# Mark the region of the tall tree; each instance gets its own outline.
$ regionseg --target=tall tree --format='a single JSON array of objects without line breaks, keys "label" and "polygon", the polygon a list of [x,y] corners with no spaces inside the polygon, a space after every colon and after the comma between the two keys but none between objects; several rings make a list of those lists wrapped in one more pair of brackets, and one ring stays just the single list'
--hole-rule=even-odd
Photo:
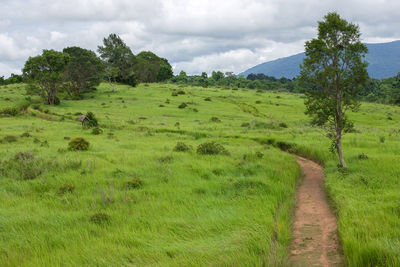
[{"label": "tall tree", "polygon": [[98,51],[102,60],[106,63],[107,67],[114,70],[118,68],[118,72],[115,78],[116,81],[134,86],[136,85],[136,80],[134,72],[135,57],[131,50],[119,36],[115,34],[110,34],[108,37],[103,39],[103,46],[98,46]]},{"label": "tall tree", "polygon": [[356,111],[359,107],[359,103],[357,99],[358,92],[368,79],[367,64],[364,60],[365,55],[368,51],[366,46],[361,43],[359,27],[341,18],[336,12],[326,14],[323,21],[318,22],[318,38],[313,39],[305,43],[305,52],[306,56],[301,66],[301,77],[304,82],[314,85],[308,90],[305,102],[306,108],[306,113],[313,118],[312,122],[326,130],[328,138],[332,141],[332,148],[336,150],[341,166],[346,168],[346,164],[343,157],[342,144],[342,133],[353,127],[353,123],[348,118],[346,112],[348,110]]},{"label": "tall tree", "polygon": [[43,50],[43,54],[35,57],[29,57],[24,66],[23,71],[23,75],[31,82],[39,87],[43,98],[47,99],[48,104],[52,105],[56,104],[56,98],[59,88],[63,84],[64,71],[70,59],[69,55],[64,53],[53,50]]},{"label": "tall tree", "polygon": [[100,84],[103,75],[104,65],[102,61],[98,58],[94,52],[89,50],[78,47],[68,47],[63,49],[63,52],[70,56],[70,61],[65,70],[66,78],[65,76],[67,82],[71,83],[73,89],[75,93],[79,95],[83,91],[91,88]]}]

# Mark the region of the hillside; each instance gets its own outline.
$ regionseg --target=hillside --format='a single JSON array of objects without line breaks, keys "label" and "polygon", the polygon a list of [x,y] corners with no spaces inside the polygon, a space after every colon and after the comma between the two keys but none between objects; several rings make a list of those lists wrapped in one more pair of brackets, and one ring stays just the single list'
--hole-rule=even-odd
[{"label": "hillside", "polygon": [[[96,91],[86,94],[83,100],[62,100],[59,106],[42,105],[40,99],[32,98],[33,104],[24,113],[17,116],[0,118],[0,265],[9,266],[287,266],[295,190],[300,171],[294,156],[279,149],[288,149],[324,164],[327,191],[337,212],[340,239],[348,266],[400,266],[399,244],[400,184],[399,130],[400,107],[362,103],[359,113],[348,113],[355,123],[355,131],[343,136],[344,155],[350,168],[345,170],[338,168],[336,155],[329,153],[329,141],[320,130],[310,126],[310,119],[304,114],[303,95],[256,90],[212,87],[208,88],[165,84],[142,84],[134,88],[118,84],[115,94],[107,84],[101,84]],[[0,86],[0,106],[4,108],[16,106],[25,99],[24,85]],[[84,130],[76,119],[89,111],[93,112],[98,120],[101,131]],[[70,151],[67,144],[75,137],[82,137],[90,142],[89,151]],[[220,154],[200,154],[208,147],[216,147]],[[214,142],[225,147],[215,146],[209,143]]]},{"label": "hillside", "polygon": [[[384,78],[392,77],[400,72],[400,41],[394,41],[394,42],[374,44],[366,44],[369,50],[366,59],[369,63],[368,70],[370,77],[379,79]],[[294,78],[299,72],[299,65],[301,64],[304,57],[304,53],[300,53],[295,55],[263,63],[253,67],[239,74],[240,75],[246,77],[251,73],[257,74],[262,73],[269,76],[279,77]]]}]

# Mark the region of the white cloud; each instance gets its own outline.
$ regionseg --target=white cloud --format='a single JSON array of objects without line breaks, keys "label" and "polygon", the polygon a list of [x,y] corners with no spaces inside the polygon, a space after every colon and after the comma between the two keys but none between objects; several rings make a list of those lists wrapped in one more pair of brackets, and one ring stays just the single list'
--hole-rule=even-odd
[{"label": "white cloud", "polygon": [[84,0],[0,0],[1,17],[0,22],[0,75],[8,75],[10,70],[21,69],[27,57],[39,54],[42,49],[61,49],[68,46],[79,46],[94,50],[110,32],[115,32],[122,37],[135,53],[145,50],[150,50],[167,59],[175,66],[175,70],[185,69],[189,73],[210,72],[215,69],[238,72],[261,62],[303,51],[304,41],[313,38],[316,34],[317,22],[329,11],[338,11],[345,18],[360,25],[363,40],[370,42],[392,41],[400,38],[400,21],[397,14],[400,9],[400,0],[329,0],[325,1],[315,0],[232,0],[228,1],[216,0]]}]

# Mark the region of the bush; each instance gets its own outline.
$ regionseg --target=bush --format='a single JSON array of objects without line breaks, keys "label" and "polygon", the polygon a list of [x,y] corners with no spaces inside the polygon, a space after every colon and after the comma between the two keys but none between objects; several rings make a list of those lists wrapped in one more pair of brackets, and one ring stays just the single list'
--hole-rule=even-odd
[{"label": "bush", "polygon": [[282,122],[278,124],[280,125],[279,126],[282,128],[288,128],[287,124],[283,122]]},{"label": "bush", "polygon": [[88,123],[88,127],[96,127],[98,126],[98,122],[96,118],[95,117],[94,113],[90,112],[89,111],[86,115],[86,116],[89,120]]},{"label": "bush", "polygon": [[4,162],[3,166],[0,169],[0,173],[2,172],[6,175],[11,178],[16,178],[22,180],[30,180],[35,178],[41,174],[46,168],[43,163],[36,155],[29,151],[19,152],[15,154],[13,158],[8,161]]},{"label": "bush", "polygon": [[218,122],[218,123],[222,121],[217,117],[213,117],[209,120],[212,122]]},{"label": "bush", "polygon": [[90,143],[83,138],[79,137],[77,137],[73,139],[69,142],[68,149],[71,150],[77,150],[81,151],[88,150],[90,145]]},{"label": "bush", "polygon": [[32,135],[28,132],[26,132],[20,135],[22,136],[19,137],[31,137]]},{"label": "bush", "polygon": [[241,127],[250,127],[250,123],[243,123],[242,122]]},{"label": "bush", "polygon": [[142,179],[138,178],[134,178],[133,180],[126,182],[124,187],[126,188],[124,189],[138,189],[142,187],[143,187],[144,183]]},{"label": "bush", "polygon": [[96,213],[90,217],[90,222],[97,224],[109,224],[111,220],[111,217],[108,215],[104,213]]},{"label": "bush", "polygon": [[65,194],[66,193],[72,193],[74,191],[75,187],[74,185],[70,184],[66,184],[62,185],[59,189],[58,193],[61,195]]},{"label": "bush", "polygon": [[211,101],[211,98],[209,97],[207,97],[203,100],[206,101]]},{"label": "bush", "polygon": [[177,107],[181,109],[188,107],[187,106],[187,104],[183,102],[184,103],[182,103]]},{"label": "bush", "polygon": [[174,148],[174,151],[181,152],[189,151],[190,149],[190,147],[186,145],[186,144],[182,142],[178,142]]},{"label": "bush", "polygon": [[96,127],[94,128],[93,128],[91,133],[95,135],[98,135],[103,133],[103,130],[101,128],[97,127]]},{"label": "bush", "polygon": [[362,153],[358,155],[358,157],[361,161],[362,160],[368,159],[368,156],[366,154]]},{"label": "bush", "polygon": [[19,110],[17,108],[13,107],[14,108],[7,108],[3,109],[1,113],[5,115],[12,116],[17,116],[19,114]]},{"label": "bush", "polygon": [[171,96],[177,96],[179,95],[175,92],[172,92]]},{"label": "bush", "polygon": [[182,95],[186,94],[185,93],[185,91],[181,90],[180,89],[177,93],[177,94]]},{"label": "bush", "polygon": [[17,140],[17,139],[16,137],[11,135],[6,135],[8,136],[5,136],[3,140],[9,143],[14,142],[18,141]]},{"label": "bush", "polygon": [[218,155],[216,154],[225,155],[229,155],[229,152],[221,145],[214,142],[205,142],[207,143],[200,144],[197,148],[197,152],[198,154],[207,155]]},{"label": "bush", "polygon": [[254,103],[259,104],[263,103],[259,100],[258,100]]}]

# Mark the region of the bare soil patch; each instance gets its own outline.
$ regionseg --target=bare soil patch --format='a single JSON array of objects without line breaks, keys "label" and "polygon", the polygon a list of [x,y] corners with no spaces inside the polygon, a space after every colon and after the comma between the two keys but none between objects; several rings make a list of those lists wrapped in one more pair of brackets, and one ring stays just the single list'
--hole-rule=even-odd
[{"label": "bare soil patch", "polygon": [[301,168],[304,175],[304,179],[296,195],[297,205],[293,227],[293,238],[291,247],[290,266],[343,266],[343,259],[337,233],[337,221],[330,207],[327,203],[326,195],[324,189],[323,168],[316,163],[301,157],[296,157],[297,161]]}]

